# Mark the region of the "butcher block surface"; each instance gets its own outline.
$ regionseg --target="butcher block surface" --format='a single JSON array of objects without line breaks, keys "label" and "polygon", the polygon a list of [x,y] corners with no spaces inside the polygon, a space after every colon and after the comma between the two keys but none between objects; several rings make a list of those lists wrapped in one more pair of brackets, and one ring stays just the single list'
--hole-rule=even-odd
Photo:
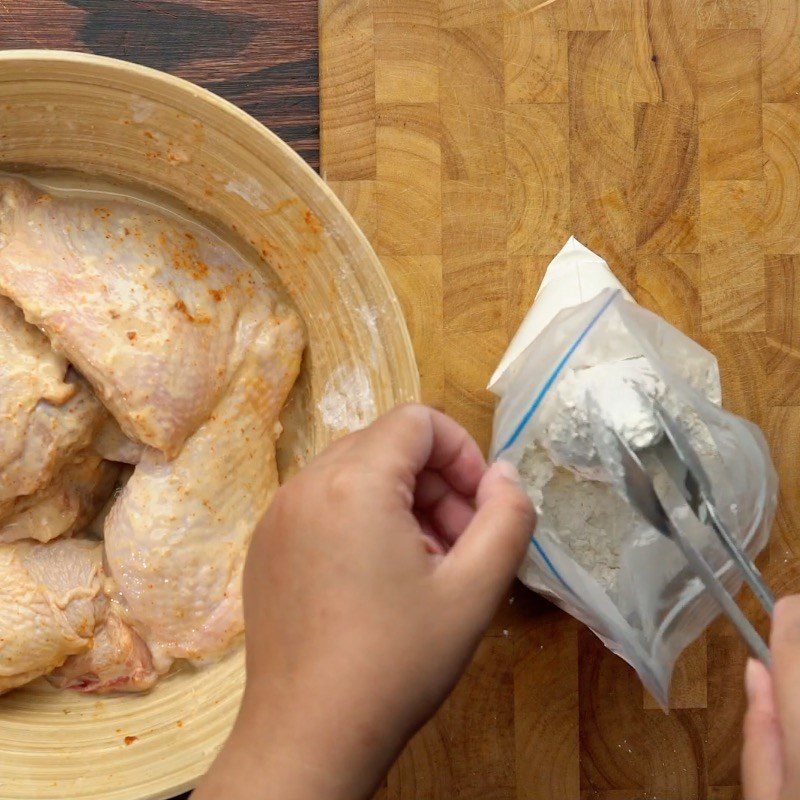
[{"label": "butcher block surface", "polygon": [[[793,317],[800,304],[800,3],[783,0],[321,0],[321,172],[362,224],[402,299],[414,342],[427,401],[457,417],[487,446],[494,401],[483,388],[531,301],[547,264],[571,233],[604,257],[634,296],[714,352],[720,360],[726,406],[765,428],[780,475],[782,498],[770,548],[759,562],[779,594],[800,590],[800,355],[800,324]],[[728,623],[720,620],[681,659],[672,688],[672,711],[666,716],[644,692],[634,673],[584,628],[517,584],[479,648],[476,660],[448,703],[408,746],[377,796],[383,800],[729,800],[740,798],[739,764],[745,649]],[[753,597],[743,595],[743,605],[766,633]]]}]

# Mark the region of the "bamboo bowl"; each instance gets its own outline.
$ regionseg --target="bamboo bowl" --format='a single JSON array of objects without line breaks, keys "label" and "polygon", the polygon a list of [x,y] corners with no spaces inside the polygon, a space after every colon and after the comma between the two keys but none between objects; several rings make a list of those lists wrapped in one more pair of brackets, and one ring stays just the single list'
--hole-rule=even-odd
[{"label": "bamboo bowl", "polygon": [[[361,425],[397,403],[419,398],[418,375],[401,309],[378,259],[348,213],[319,177],[282,141],[235,106],[189,83],[149,69],[116,60],[58,51],[0,51],[0,164],[78,170],[164,192],[237,233],[253,246],[279,277],[305,321],[309,338],[303,378],[306,413],[299,416],[300,436],[312,455],[349,428]],[[99,698],[52,690],[42,680],[0,698],[0,800],[146,800],[165,799],[192,787],[206,769],[229,731],[240,699],[244,675],[242,651],[200,671],[188,667],[168,676],[147,695]]]}]

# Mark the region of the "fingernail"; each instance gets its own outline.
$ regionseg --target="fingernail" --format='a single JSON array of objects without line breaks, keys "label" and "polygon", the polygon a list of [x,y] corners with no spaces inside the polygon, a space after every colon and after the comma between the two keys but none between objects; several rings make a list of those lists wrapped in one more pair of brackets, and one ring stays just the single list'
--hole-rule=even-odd
[{"label": "fingernail", "polygon": [[493,467],[500,476],[516,484],[520,484],[521,482],[518,470],[514,465],[507,461],[500,459],[494,463]]}]

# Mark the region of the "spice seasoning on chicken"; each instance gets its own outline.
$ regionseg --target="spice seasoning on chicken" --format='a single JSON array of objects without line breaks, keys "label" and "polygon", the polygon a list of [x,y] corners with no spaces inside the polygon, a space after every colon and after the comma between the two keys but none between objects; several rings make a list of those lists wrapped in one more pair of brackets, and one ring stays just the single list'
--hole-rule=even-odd
[{"label": "spice seasoning on chicken", "polygon": [[[278,484],[275,451],[279,413],[299,370],[304,335],[297,315],[279,303],[257,267],[214,234],[181,218],[129,200],[46,194],[21,178],[0,176],[0,311],[6,302],[42,347],[38,368],[18,371],[29,380],[41,376],[43,384],[28,394],[64,413],[50,413],[41,429],[53,436],[66,425],[79,429],[81,416],[70,404],[88,397],[98,417],[68,456],[53,458],[53,486],[59,496],[81,476],[84,482],[120,469],[104,458],[129,459],[125,484],[109,501],[97,529],[105,541],[72,538],[43,544],[0,542],[0,575],[37,603],[33,626],[23,626],[14,598],[0,598],[0,658],[12,666],[0,680],[0,692],[46,673],[55,685],[85,692],[136,691],[148,688],[178,658],[212,660],[241,640],[241,570],[250,536]],[[110,489],[87,493],[103,506]],[[16,410],[25,410],[25,390],[13,399]],[[45,649],[36,637],[55,629]]]}]

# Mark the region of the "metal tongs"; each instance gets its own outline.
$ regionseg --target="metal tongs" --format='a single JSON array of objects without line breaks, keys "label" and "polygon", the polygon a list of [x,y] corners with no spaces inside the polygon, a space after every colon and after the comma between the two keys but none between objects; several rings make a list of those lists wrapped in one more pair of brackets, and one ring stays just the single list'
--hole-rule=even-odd
[{"label": "metal tongs", "polygon": [[[720,581],[701,553],[667,511],[655,489],[653,479],[640,458],[615,431],[611,430],[620,452],[624,488],[628,501],[656,530],[676,544],[694,573],[701,581],[746,641],[754,655],[768,666],[772,663],[769,648]],[[655,413],[666,435],[664,446],[668,443],[680,463],[686,471],[685,488],[689,496],[687,503],[693,514],[712,529],[770,617],[775,607],[775,597],[751,559],[734,538],[719,514],[715,505],[710,479],[693,448],[673,419],[660,404],[655,404]]]}]

